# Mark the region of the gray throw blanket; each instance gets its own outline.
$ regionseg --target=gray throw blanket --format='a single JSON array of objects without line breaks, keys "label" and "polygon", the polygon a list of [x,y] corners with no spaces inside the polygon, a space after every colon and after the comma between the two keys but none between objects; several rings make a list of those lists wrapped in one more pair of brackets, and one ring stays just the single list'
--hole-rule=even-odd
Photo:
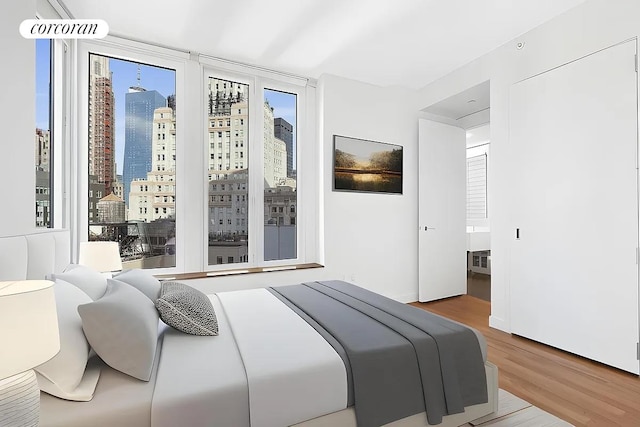
[{"label": "gray throw blanket", "polygon": [[327,281],[271,288],[271,292],[294,310],[323,336],[334,347],[345,363],[349,384],[349,405],[354,404],[358,423],[361,427],[378,426],[425,411],[429,424],[440,424],[443,415],[463,412],[465,406],[488,402],[484,365],[477,337],[470,329],[446,320],[418,308],[403,304],[345,282]]}]

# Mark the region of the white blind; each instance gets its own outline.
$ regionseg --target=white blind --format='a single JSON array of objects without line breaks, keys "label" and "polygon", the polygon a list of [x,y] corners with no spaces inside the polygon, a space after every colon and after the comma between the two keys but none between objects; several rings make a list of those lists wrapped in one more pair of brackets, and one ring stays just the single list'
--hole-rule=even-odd
[{"label": "white blind", "polygon": [[487,218],[487,153],[467,158],[467,219],[483,219]]}]

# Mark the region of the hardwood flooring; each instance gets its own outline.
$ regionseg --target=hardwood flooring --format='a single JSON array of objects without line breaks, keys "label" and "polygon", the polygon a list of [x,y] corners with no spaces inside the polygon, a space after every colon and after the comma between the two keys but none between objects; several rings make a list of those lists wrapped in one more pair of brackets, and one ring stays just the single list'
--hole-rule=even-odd
[{"label": "hardwood flooring", "polygon": [[636,376],[527,339],[511,335],[489,327],[490,303],[468,295],[426,303],[411,303],[416,306],[472,326],[482,332],[488,343],[488,360],[499,367],[499,387],[576,426],[640,426],[640,378]]},{"label": "hardwood flooring", "polygon": [[467,272],[467,294],[486,301],[491,301],[491,276],[486,274]]}]

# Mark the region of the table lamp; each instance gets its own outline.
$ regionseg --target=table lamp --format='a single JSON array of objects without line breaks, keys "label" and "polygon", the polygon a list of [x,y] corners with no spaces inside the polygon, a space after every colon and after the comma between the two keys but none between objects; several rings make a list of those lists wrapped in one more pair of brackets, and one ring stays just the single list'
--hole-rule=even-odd
[{"label": "table lamp", "polygon": [[119,248],[119,243],[112,241],[89,241],[89,242],[80,242],[79,259],[78,263],[101,273],[104,273],[110,276],[112,272],[122,270],[122,265]]},{"label": "table lamp", "polygon": [[47,361],[57,354],[60,348],[57,313],[53,282],[45,280],[27,280],[23,281],[0,281],[0,427],[37,426],[39,421],[40,392],[33,368]]}]

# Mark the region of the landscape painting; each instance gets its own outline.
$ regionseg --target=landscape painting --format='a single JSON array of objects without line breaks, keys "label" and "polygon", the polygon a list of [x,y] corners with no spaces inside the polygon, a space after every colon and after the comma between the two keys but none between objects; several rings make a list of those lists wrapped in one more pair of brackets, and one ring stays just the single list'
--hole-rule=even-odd
[{"label": "landscape painting", "polygon": [[402,194],[402,179],[403,161],[402,146],[342,136],[334,135],[334,190],[349,191],[357,191],[383,193],[397,193]]}]

